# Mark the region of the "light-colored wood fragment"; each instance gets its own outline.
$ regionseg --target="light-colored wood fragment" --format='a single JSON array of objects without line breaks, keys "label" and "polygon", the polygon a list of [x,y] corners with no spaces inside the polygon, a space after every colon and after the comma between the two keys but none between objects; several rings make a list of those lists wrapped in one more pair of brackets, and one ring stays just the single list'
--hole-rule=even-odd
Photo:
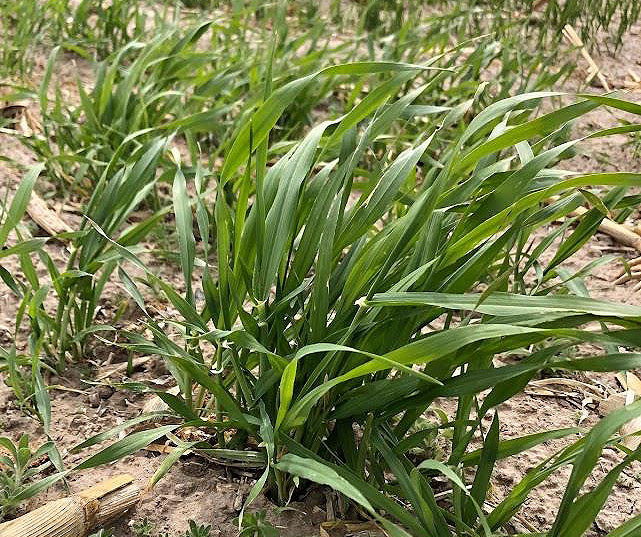
[{"label": "light-colored wood fragment", "polygon": [[[624,226],[615,222],[608,218],[604,218],[599,227],[599,231],[610,236],[620,244],[631,247],[641,252],[641,236]],[[581,216],[588,212],[588,209],[582,206],[569,213],[569,216]]]},{"label": "light-colored wood fragment", "polygon": [[72,232],[71,227],[58,216],[54,211],[50,209],[42,198],[33,191],[27,208],[27,212],[33,221],[51,236],[54,236],[64,232]]},{"label": "light-colored wood fragment", "polygon": [[599,406],[598,409],[599,413],[602,417],[606,415],[615,410],[624,406],[626,401],[626,395],[625,391],[620,393],[616,393],[611,395],[605,399],[599,402]]},{"label": "light-colored wood fragment", "polygon": [[[641,253],[641,235],[623,225],[619,224],[608,218],[604,218],[599,226],[599,231],[612,237],[618,244],[632,248]],[[614,280],[613,284],[622,284],[632,279],[641,280],[641,271],[632,271],[629,273],[624,267],[618,274],[617,279]],[[567,215],[572,217],[584,215],[588,210],[581,205]],[[626,264],[631,268],[641,265],[641,257],[637,257]],[[558,200],[559,196],[553,196],[547,201],[551,203]],[[633,289],[636,291],[641,290],[641,282]]]},{"label": "light-colored wood fragment", "polygon": [[[623,225],[619,224],[608,218],[604,218],[599,227],[599,231],[610,236],[620,244],[633,248],[641,253],[641,236]],[[582,206],[581,205],[567,215],[571,217],[582,216],[588,212],[588,209]],[[547,201],[551,203],[557,201],[560,197],[554,196]]]},{"label": "light-colored wood fragment", "polygon": [[133,482],[133,477],[129,475],[120,475],[100,483],[75,495],[51,502],[14,520],[0,524],[0,537],[86,537],[90,531],[121,515],[135,504],[140,496],[140,490]]},{"label": "light-colored wood fragment", "polygon": [[641,236],[624,226],[607,218],[604,219],[599,227],[599,230],[615,239],[619,243],[633,248],[641,252]]},{"label": "light-colored wood fragment", "polygon": [[81,500],[71,497],[51,502],[15,520],[0,524],[0,536],[5,537],[84,537],[89,531],[85,523],[85,512]]},{"label": "light-colored wood fragment", "polygon": [[15,129],[23,116],[27,106],[22,102],[14,102],[0,107],[0,118],[2,121],[0,125],[11,129]]},{"label": "light-colored wood fragment", "polygon": [[93,527],[100,527],[117,518],[137,503],[140,497],[140,489],[135,484],[131,483],[110,493],[106,496],[100,499],[100,507],[97,512],[96,517],[96,525]]},{"label": "light-colored wood fragment", "polygon": [[633,433],[641,432],[641,417],[638,417],[624,424],[620,431],[620,435],[630,435],[625,437],[622,442],[625,446],[631,450],[636,450],[641,444],[641,436]]},{"label": "light-colored wood fragment", "polygon": [[579,36],[571,25],[567,24],[562,31],[563,34],[570,43],[578,48],[581,54],[588,64],[589,65],[588,74],[586,81],[588,84],[596,75],[601,85],[606,92],[610,92],[610,87],[605,77],[592,57],[591,57]]},{"label": "light-colored wood fragment", "polygon": [[88,502],[102,498],[115,491],[133,482],[133,477],[128,474],[122,474],[97,484],[76,494],[80,498]]},{"label": "light-colored wood fragment", "polygon": [[[622,378],[622,374],[618,374],[617,379],[623,384],[625,381],[628,391],[614,394],[599,403],[599,414],[604,417],[611,412],[630,404],[635,400],[636,391],[630,386],[635,384],[640,380],[633,375],[634,379],[628,379]],[[637,417],[623,425],[618,433],[627,437],[622,440],[623,445],[632,450],[636,450],[641,444],[641,435],[633,434],[641,431],[641,417]]]}]

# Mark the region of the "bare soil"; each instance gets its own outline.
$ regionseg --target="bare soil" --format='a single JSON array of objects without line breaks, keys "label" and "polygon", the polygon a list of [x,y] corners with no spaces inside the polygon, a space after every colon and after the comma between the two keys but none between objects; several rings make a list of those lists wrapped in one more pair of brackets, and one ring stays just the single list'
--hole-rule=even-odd
[{"label": "bare soil", "polygon": [[[252,473],[229,469],[189,455],[181,459],[152,492],[146,494],[134,512],[114,524],[116,537],[134,536],[131,523],[146,518],[152,522],[156,531],[176,536],[185,530],[188,518],[213,526],[212,536],[231,536],[237,534],[236,518],[243,501],[256,476]],[[82,378],[92,378],[94,369],[88,365],[84,368],[70,368],[64,377],[48,379],[50,383],[81,391],[52,390],[53,436],[63,453],[81,440],[138,415],[144,403],[144,397],[131,392],[115,391],[87,384]],[[500,406],[501,435],[503,439],[554,428],[595,424],[601,413],[592,392],[561,385],[555,395],[537,395],[533,389]],[[584,142],[577,156],[564,163],[564,168],[582,172],[613,170],[638,171],[640,161],[630,140],[622,135]],[[301,503],[292,505],[290,510],[279,511],[265,498],[260,498],[253,507],[267,509],[270,518],[286,536],[318,535],[319,524],[327,518],[326,499],[322,491],[316,489]],[[602,535],[641,510],[641,464],[630,467],[623,475],[591,531],[593,535]],[[158,453],[144,450],[115,463],[86,472],[73,474],[69,481],[70,492],[76,492],[96,482],[123,472],[132,474],[142,489],[163,459]],[[551,524],[569,473],[569,468],[554,475],[533,493],[519,514],[524,530],[543,531]],[[625,38],[623,47],[613,56],[603,53],[593,55],[613,87],[623,87],[634,79],[630,71],[641,73],[641,26],[636,26]],[[563,440],[544,444],[521,455],[502,461],[493,486],[493,501],[499,502],[528,470],[565,445]],[[18,409],[8,388],[0,382],[0,433],[15,438],[27,432],[35,446],[44,439],[42,428]],[[620,269],[620,263],[598,267],[586,281],[592,297],[638,305],[640,295],[631,291],[632,283],[616,287],[611,283]],[[575,270],[604,255],[611,254],[630,259],[640,254],[617,244],[605,235],[597,234],[592,241],[564,265]],[[6,287],[0,287],[0,341],[6,344],[11,338],[16,302]],[[581,119],[576,126],[576,134],[617,125],[622,114],[598,110]],[[590,374],[579,378],[605,397],[623,390],[612,375]],[[32,156],[12,137],[0,133],[0,151],[26,166],[32,162]],[[131,376],[133,380],[164,380],[168,375],[160,362],[153,358]],[[60,63],[64,66],[58,77],[68,81],[68,93],[73,97],[75,76],[79,69],[88,80],[88,66],[79,60]],[[582,87],[587,67],[577,54],[577,70],[563,88],[571,92],[581,90],[601,92],[601,88]],[[0,185],[12,190],[20,179],[20,172],[0,159]],[[62,485],[56,485],[27,504],[24,509],[29,510],[66,494]],[[98,366],[108,360],[123,359],[101,344],[97,344],[88,363]],[[103,304],[106,318],[125,295],[116,285],[110,287]],[[591,485],[616,463],[618,455],[606,451],[600,468],[591,478]],[[49,205],[71,222],[79,216],[65,213],[59,201],[52,199]],[[85,457],[87,453],[66,455],[65,461],[69,468]],[[63,244],[50,244],[51,253],[58,259],[63,259]],[[179,284],[181,275],[164,266],[165,277]],[[627,97],[641,101],[641,93],[637,90]],[[17,274],[20,268],[14,265],[7,268]],[[40,192],[46,199],[52,193],[45,190]],[[443,409],[452,411],[444,401]]]}]

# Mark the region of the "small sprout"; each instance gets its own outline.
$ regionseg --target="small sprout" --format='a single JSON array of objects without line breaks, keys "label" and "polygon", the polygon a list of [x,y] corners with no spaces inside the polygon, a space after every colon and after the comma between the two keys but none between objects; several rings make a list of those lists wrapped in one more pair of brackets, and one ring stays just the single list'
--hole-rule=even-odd
[{"label": "small sprout", "polygon": [[146,517],[141,520],[133,523],[132,528],[134,537],[153,537],[153,525]]},{"label": "small sprout", "polygon": [[29,445],[29,437],[24,433],[16,445],[9,437],[0,437],[0,521],[15,514],[22,502],[45,490],[65,475],[61,472],[46,476],[42,475],[52,466],[48,456],[49,452],[55,448],[53,442],[46,442],[33,452]]},{"label": "small sprout", "polygon": [[241,522],[241,529],[239,537],[279,537],[280,533],[279,530],[267,521],[266,512],[264,509],[253,513],[245,513]]},{"label": "small sprout", "polygon": [[101,529],[96,532],[89,535],[89,537],[113,537],[113,530],[111,529]]},{"label": "small sprout", "polygon": [[211,531],[211,525],[198,525],[192,520],[187,521],[189,525],[189,529],[185,532],[184,537],[210,537]]}]

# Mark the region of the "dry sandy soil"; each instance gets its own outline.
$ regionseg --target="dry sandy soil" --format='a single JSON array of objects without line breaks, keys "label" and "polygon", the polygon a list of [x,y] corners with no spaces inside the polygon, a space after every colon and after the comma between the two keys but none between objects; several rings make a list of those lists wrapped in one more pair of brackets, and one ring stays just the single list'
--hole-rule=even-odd
[{"label": "dry sandy soil", "polygon": [[[167,531],[176,536],[186,528],[188,517],[213,526],[212,536],[230,536],[238,534],[235,522],[240,506],[255,478],[253,474],[225,468],[196,457],[182,459],[130,515],[114,524],[116,537],[132,537],[132,522],[148,517],[158,532]],[[80,390],[84,393],[52,390],[53,436],[62,453],[82,439],[109,428],[139,414],[144,401],[141,395],[88,385],[81,379],[91,378],[95,370],[87,364],[86,369],[71,370],[62,378],[50,378],[48,382]],[[500,407],[503,439],[548,429],[593,424],[599,417],[598,399],[623,390],[612,375],[585,375],[575,379],[589,384],[586,389],[564,384],[549,386],[557,392],[543,396],[533,388]],[[618,136],[583,144],[579,155],[564,164],[565,168],[583,172],[609,169],[637,171],[640,162],[627,138]],[[281,529],[284,536],[318,535],[319,524],[327,518],[326,499],[322,490],[315,490],[300,504],[294,504],[292,510],[279,512],[263,497],[253,507],[267,509],[271,519]],[[602,535],[641,509],[641,466],[635,465],[626,470],[591,531],[593,535]],[[72,491],[77,491],[97,481],[122,472],[132,473],[142,488],[163,459],[158,453],[142,451],[106,467],[73,475],[68,482]],[[535,492],[519,514],[525,528],[543,531],[551,522],[569,474],[568,470],[556,474]],[[604,54],[593,55],[614,87],[622,87],[625,80],[631,80],[629,69],[641,72],[641,27],[636,27],[626,36],[624,46],[614,57]],[[494,499],[499,502],[527,470],[561,447],[563,440],[542,445],[520,456],[503,461],[493,487]],[[6,386],[0,382],[0,432],[15,438],[27,432],[35,445],[44,437],[40,426],[17,409]],[[632,284],[613,286],[611,282],[619,267],[615,264],[599,267],[587,282],[593,297],[638,305],[640,295],[631,291]],[[576,269],[605,254],[622,255],[630,260],[636,253],[615,243],[607,236],[599,234],[565,265],[570,269]],[[9,342],[16,304],[12,296],[0,287],[0,343]],[[597,111],[583,119],[577,127],[577,133],[616,125],[619,114]],[[0,134],[0,150],[24,165],[31,162],[31,157],[13,138]],[[162,364],[153,359],[133,374],[133,380],[168,379]],[[13,188],[21,174],[0,160],[0,185]],[[59,75],[63,81],[68,77],[70,94],[76,71],[88,72],[87,66],[76,60],[67,63]],[[30,509],[66,494],[61,486],[55,486],[30,502],[25,509]],[[569,91],[579,89],[587,67],[578,59],[579,68],[563,88]],[[97,366],[110,358],[110,350],[97,344],[88,362]],[[592,484],[617,461],[616,454],[605,452],[601,466],[592,478]],[[103,305],[107,316],[123,295],[118,288],[112,288]],[[70,467],[87,455],[83,454],[66,456],[66,464]],[[62,245],[51,245],[51,253],[60,259]],[[607,153],[609,161],[601,159]]]}]

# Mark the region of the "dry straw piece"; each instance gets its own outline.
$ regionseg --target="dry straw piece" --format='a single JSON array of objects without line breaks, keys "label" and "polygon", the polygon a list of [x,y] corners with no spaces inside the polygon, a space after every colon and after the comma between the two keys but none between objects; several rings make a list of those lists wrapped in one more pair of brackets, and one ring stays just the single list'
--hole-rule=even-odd
[{"label": "dry straw piece", "polygon": [[[610,236],[618,243],[633,249],[641,253],[641,235],[638,233],[608,218],[604,218],[599,227],[599,231]],[[625,283],[632,279],[637,280],[641,279],[641,271],[633,269],[641,264],[641,257],[638,257],[626,263],[631,270],[630,272],[625,268],[620,271],[613,283],[617,285]],[[577,216],[581,216],[589,211],[585,207],[581,206],[568,214],[569,217]],[[641,282],[634,287],[634,291],[641,291]],[[557,196],[552,196],[549,201],[555,201],[559,199]]]},{"label": "dry straw piece", "polygon": [[133,476],[124,474],[109,479],[69,497],[51,502],[14,520],[0,524],[0,537],[85,537],[92,530],[119,516],[135,505],[140,496],[140,490],[133,482]]},{"label": "dry straw piece", "polygon": [[566,39],[574,46],[578,48],[581,54],[587,62],[589,66],[588,74],[586,79],[586,83],[590,83],[595,76],[597,77],[601,85],[606,92],[610,92],[610,87],[605,77],[596,63],[586,49],[585,45],[575,30],[571,25],[567,24],[563,29],[562,32]]},{"label": "dry straw piece", "polygon": [[51,236],[66,232],[71,232],[72,228],[57,215],[54,211],[49,208],[44,200],[34,192],[32,192],[27,208],[27,212],[33,221]]},{"label": "dry straw piece", "polygon": [[[624,226],[608,218],[604,218],[599,227],[599,231],[610,236],[618,243],[641,252],[641,236]],[[571,212],[568,216],[581,216],[588,212],[586,208],[581,206]]]}]

